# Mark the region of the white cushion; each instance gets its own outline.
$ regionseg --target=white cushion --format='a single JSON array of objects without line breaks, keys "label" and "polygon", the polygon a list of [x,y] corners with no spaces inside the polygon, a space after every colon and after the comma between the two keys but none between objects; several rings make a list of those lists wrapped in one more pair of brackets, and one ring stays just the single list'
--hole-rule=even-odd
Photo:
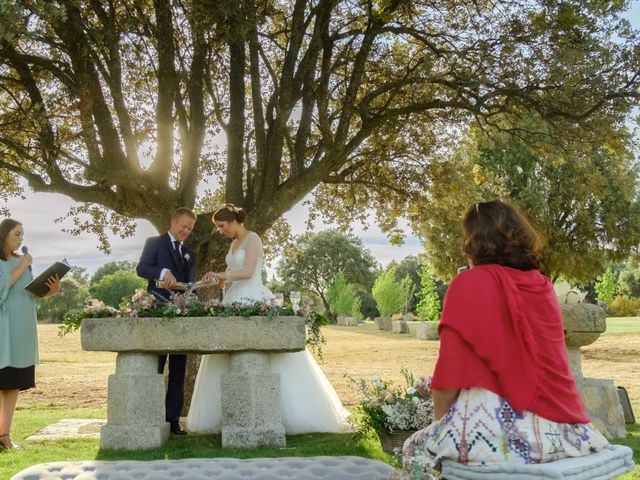
[{"label": "white cushion", "polygon": [[272,480],[371,480],[391,478],[396,472],[392,467],[382,462],[365,458],[352,456],[334,457],[292,457],[247,459],[219,458],[143,461],[96,461],[56,462],[32,466],[13,476],[11,480],[180,480],[244,480],[249,479]]},{"label": "white cushion", "polygon": [[566,458],[549,463],[520,465],[516,464],[470,465],[465,465],[449,460],[442,462],[442,476],[448,480],[543,480],[547,479],[562,480],[607,480],[615,477],[634,468],[633,455],[632,451],[628,446],[612,445],[596,453],[582,457]]}]

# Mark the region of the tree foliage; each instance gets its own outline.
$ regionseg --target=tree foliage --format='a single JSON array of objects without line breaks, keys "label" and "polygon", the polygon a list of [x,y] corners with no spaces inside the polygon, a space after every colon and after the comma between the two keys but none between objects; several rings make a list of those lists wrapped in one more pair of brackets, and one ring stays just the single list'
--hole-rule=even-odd
[{"label": "tree foliage", "polygon": [[90,282],[93,286],[99,283],[105,276],[113,274],[119,271],[124,271],[135,272],[136,264],[135,262],[127,261],[110,261],[100,266],[94,273],[91,278]]},{"label": "tree foliage", "polygon": [[[394,235],[398,213],[416,209],[432,186],[423,172],[456,141],[460,131],[472,121],[482,126],[493,124],[497,115],[512,119],[534,111],[552,126],[553,137],[561,138],[568,129],[597,127],[591,120],[617,125],[638,97],[639,57],[636,32],[619,16],[626,2],[517,2],[409,1],[297,0],[290,2],[242,0],[176,2],[61,0],[47,2],[20,0],[3,3],[0,15],[0,196],[20,194],[20,177],[35,191],[63,193],[79,203],[68,212],[75,223],[72,232],[90,231],[99,237],[103,249],[108,250],[107,232],[132,235],[135,217],[148,219],[160,232],[166,228],[172,208],[195,205],[198,185],[205,179],[226,199],[248,209],[251,228],[261,234],[311,191],[315,210],[344,221],[369,216],[364,207],[375,207],[381,228]],[[210,212],[203,212],[191,238],[201,264],[225,256],[209,221]]]},{"label": "tree foliage", "polygon": [[58,322],[62,322],[65,316],[69,311],[81,308],[89,297],[88,286],[81,283],[75,278],[66,276],[61,281],[61,288],[59,294],[52,297],[43,299],[40,303],[38,309],[38,315],[41,320],[48,320]]},{"label": "tree foliage", "polygon": [[637,260],[634,259],[626,264],[624,269],[619,273],[618,280],[618,294],[634,298],[640,298],[640,266]]},{"label": "tree foliage", "polygon": [[278,273],[285,283],[290,282],[303,290],[308,290],[313,292],[321,298],[326,310],[331,311],[330,303],[327,297],[327,289],[329,284],[341,272],[346,282],[352,285],[359,291],[369,291],[374,282],[377,263],[369,251],[365,249],[360,239],[351,235],[347,235],[337,230],[326,230],[316,233],[306,233],[296,238],[293,244],[286,249],[285,254],[278,267]]},{"label": "tree foliage", "polygon": [[617,275],[610,267],[603,274],[599,276],[595,284],[595,288],[597,295],[597,300],[606,304],[612,302],[616,296],[618,290]]},{"label": "tree foliage", "polygon": [[442,307],[441,299],[438,292],[438,288],[436,282],[432,276],[428,266],[426,265],[422,265],[419,272],[421,279],[422,289],[415,294],[420,300],[417,306],[416,313],[421,320],[434,321],[438,321],[439,320]]},{"label": "tree foliage", "polygon": [[414,294],[410,300],[410,304],[407,309],[409,311],[415,311],[419,300],[417,295],[422,287],[419,272],[421,266],[419,260],[416,256],[410,255],[405,257],[398,262],[393,261],[390,265],[392,264],[396,266],[396,280],[401,281],[404,277],[409,277],[413,286]]},{"label": "tree foliage", "polygon": [[144,279],[138,277],[134,271],[121,269],[109,274],[102,276],[99,281],[91,286],[92,297],[101,301],[117,309],[124,300],[130,300],[137,289],[145,288],[147,283]]},{"label": "tree foliage", "polygon": [[396,280],[396,269],[393,264],[387,269],[380,273],[376,279],[372,289],[372,295],[377,305],[380,314],[384,316],[390,316],[405,311],[409,294],[409,288],[411,284],[409,277],[399,281]]},{"label": "tree foliage", "polygon": [[361,300],[358,296],[354,286],[346,282],[343,272],[339,272],[330,283],[327,288],[327,299],[332,313],[343,316],[352,316],[357,318],[361,318],[362,314],[360,310],[361,306]]},{"label": "tree foliage", "polygon": [[603,126],[600,132],[567,139],[568,147],[551,140],[548,134],[550,126],[536,117],[525,117],[511,127],[516,130],[537,129],[544,140],[535,144],[495,130],[473,129],[454,155],[434,164],[429,176],[432,185],[429,202],[414,217],[424,235],[427,255],[435,273],[443,278],[451,278],[460,266],[466,263],[461,247],[462,233],[460,221],[467,208],[475,202],[496,198],[510,198],[523,209],[543,233],[547,244],[543,252],[543,272],[555,279],[561,275],[573,281],[586,281],[600,273],[611,263],[624,258],[636,249],[640,239],[640,200],[638,194],[638,165],[631,150],[631,140],[625,130],[618,126],[614,128]]}]

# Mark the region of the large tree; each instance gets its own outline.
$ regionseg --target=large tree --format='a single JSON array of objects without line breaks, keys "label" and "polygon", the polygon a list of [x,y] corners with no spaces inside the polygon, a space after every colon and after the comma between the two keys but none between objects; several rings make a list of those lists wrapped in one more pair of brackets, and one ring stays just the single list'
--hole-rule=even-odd
[{"label": "large tree", "polygon": [[[491,129],[487,131],[474,129],[451,157],[435,163],[429,175],[434,185],[430,192],[431,200],[425,208],[415,213],[414,220],[425,241],[426,258],[441,278],[451,278],[459,268],[467,263],[462,250],[461,219],[467,208],[475,202],[497,198],[510,199],[523,208],[544,235],[546,245],[543,251],[543,271],[555,280],[561,275],[572,281],[586,282],[603,272],[612,262],[623,260],[630,254],[636,253],[640,239],[640,166],[633,153],[631,139],[621,127],[603,127],[603,134],[595,137],[572,138],[569,149],[548,141],[543,145],[533,145],[523,140]],[[521,129],[533,123],[541,133],[546,129],[537,118],[524,118],[510,128]]]},{"label": "large tree", "polygon": [[[363,213],[363,206],[378,207],[378,221],[386,231],[393,231],[396,216],[431,187],[422,172],[470,120],[485,126],[498,114],[509,117],[533,110],[553,126],[553,135],[560,137],[567,128],[593,128],[592,118],[617,122],[638,97],[639,57],[636,34],[619,16],[625,2],[562,0],[540,2],[448,0],[439,4],[424,0],[264,0],[104,0],[15,1],[3,3],[0,14],[0,196],[18,193],[16,178],[23,178],[34,191],[63,193],[79,203],[70,213],[78,230],[96,232],[107,249],[106,230],[131,235],[133,218],[147,218],[159,231],[166,228],[170,211],[177,206],[194,206],[200,181],[217,177],[225,200],[243,205],[250,213],[250,227],[262,234],[285,212],[315,189],[317,204],[327,214],[347,219]],[[191,239],[202,263],[220,257],[224,248],[213,233],[205,211]],[[218,138],[226,140],[226,152],[219,151]]]}]

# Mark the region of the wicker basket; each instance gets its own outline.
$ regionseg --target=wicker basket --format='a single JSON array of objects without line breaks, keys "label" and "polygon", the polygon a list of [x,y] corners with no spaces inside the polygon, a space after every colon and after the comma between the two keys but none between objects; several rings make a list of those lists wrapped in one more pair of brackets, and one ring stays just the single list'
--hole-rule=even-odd
[{"label": "wicker basket", "polygon": [[399,431],[394,431],[393,433],[383,432],[379,432],[379,436],[381,443],[383,451],[390,454],[394,454],[394,450],[398,449],[401,451],[404,443],[411,435],[418,430],[401,430]]}]

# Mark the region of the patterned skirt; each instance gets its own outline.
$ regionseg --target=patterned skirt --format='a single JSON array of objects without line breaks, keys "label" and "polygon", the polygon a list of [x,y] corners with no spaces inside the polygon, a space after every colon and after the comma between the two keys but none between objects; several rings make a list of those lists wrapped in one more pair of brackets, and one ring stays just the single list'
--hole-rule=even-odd
[{"label": "patterned skirt", "polygon": [[608,441],[590,424],[554,423],[528,411],[518,414],[506,400],[486,389],[472,388],[462,390],[445,415],[439,420],[412,435],[405,443],[403,449],[403,463],[405,470],[411,474],[411,478],[429,478],[438,474],[442,460],[450,459],[463,464],[476,465],[504,463],[531,464],[549,462],[567,457],[580,457],[596,452],[608,445]]}]

